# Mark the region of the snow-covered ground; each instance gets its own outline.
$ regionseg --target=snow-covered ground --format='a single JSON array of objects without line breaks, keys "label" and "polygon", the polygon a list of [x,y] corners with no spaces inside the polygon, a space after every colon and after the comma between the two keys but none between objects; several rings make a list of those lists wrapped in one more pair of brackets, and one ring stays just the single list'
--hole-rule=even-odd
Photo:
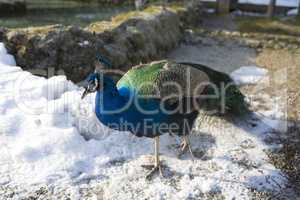
[{"label": "snow-covered ground", "polygon": [[[276,120],[265,120],[271,117],[283,114],[277,99],[268,98],[266,109],[256,113],[249,127],[244,124],[235,125],[223,120],[215,120],[213,124],[199,119],[192,136],[192,145],[197,159],[193,162],[187,154],[181,159],[176,158],[178,139],[167,135],[162,136],[161,147],[161,158],[166,166],[165,173],[169,176],[165,179],[158,176],[150,181],[145,180],[146,170],[140,166],[149,162],[149,156],[152,152],[153,140],[145,138],[138,138],[126,132],[120,132],[109,130],[101,125],[95,118],[93,111],[93,95],[83,101],[79,100],[82,90],[63,76],[57,76],[47,79],[33,75],[16,66],[13,57],[8,55],[2,43],[0,45],[0,199],[10,198],[17,199],[31,195],[44,195],[36,192],[42,187],[46,187],[53,200],[63,196],[73,199],[80,199],[84,196],[89,199],[161,199],[198,199],[206,195],[221,195],[228,199],[251,199],[250,193],[251,189],[278,191],[284,187],[285,179],[280,171],[270,164],[264,151],[272,147],[262,142],[280,122]],[[254,71],[251,81],[255,80],[257,69],[248,67],[246,71],[240,70],[233,77]],[[264,74],[258,73],[260,79]]]},{"label": "snow-covered ground", "polygon": [[254,66],[244,66],[234,71],[230,74],[232,79],[234,80],[236,84],[240,85],[249,84],[254,84],[266,76],[268,70]]}]

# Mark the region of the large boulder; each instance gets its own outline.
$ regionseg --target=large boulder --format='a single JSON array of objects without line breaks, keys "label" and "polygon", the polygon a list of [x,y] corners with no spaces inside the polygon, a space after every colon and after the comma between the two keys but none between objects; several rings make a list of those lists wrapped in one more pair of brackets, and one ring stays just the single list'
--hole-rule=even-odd
[{"label": "large boulder", "polygon": [[151,7],[141,12],[134,11],[113,18],[111,22],[100,22],[94,23],[85,28],[81,28],[73,26],[67,26],[58,25],[32,28],[8,30],[5,35],[4,40],[8,48],[9,52],[15,56],[17,64],[25,69],[47,69],[51,68],[62,71],[73,81],[77,81],[81,80],[90,72],[94,69],[94,65],[97,53],[101,53],[112,61],[112,67],[126,71],[128,68],[141,62],[146,62],[164,57],[165,53],[174,48],[182,38],[182,19],[185,14],[190,17],[191,13],[191,8],[187,9],[183,9],[178,12],[171,9],[167,9],[160,7]]},{"label": "large boulder", "polygon": [[52,68],[56,70],[62,69],[72,80],[77,80],[82,77],[78,74],[87,74],[92,66],[92,62],[95,57],[95,46],[91,44],[98,43],[92,33],[86,32],[79,28],[74,27],[52,26],[47,27],[43,27],[43,30],[39,29],[23,30],[11,31],[6,34],[6,41],[9,51],[15,55],[17,64],[25,69],[48,69]]},{"label": "large boulder", "polygon": [[5,28],[0,27],[0,42],[2,42],[4,38],[7,31]]}]

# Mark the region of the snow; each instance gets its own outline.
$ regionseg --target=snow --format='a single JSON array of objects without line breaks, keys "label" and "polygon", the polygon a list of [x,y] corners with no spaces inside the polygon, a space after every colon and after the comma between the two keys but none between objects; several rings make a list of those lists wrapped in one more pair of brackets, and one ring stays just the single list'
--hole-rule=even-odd
[{"label": "snow", "polygon": [[[277,0],[276,3],[277,6],[292,7],[298,7],[299,3],[298,4],[299,0]],[[270,1],[268,0],[239,0],[238,2],[242,4],[251,4],[264,5],[268,5]],[[215,2],[215,0],[204,0],[204,2],[207,1],[207,2],[211,2],[211,1]]]},{"label": "snow", "polygon": [[264,77],[266,76],[267,72],[267,70],[256,66],[244,66],[234,71],[230,74],[231,78],[235,81],[236,84],[241,85],[250,84],[254,84],[256,83]]},{"label": "snow", "polygon": [[298,13],[298,9],[292,9],[288,11],[287,14],[289,16],[296,16]]},{"label": "snow", "polygon": [[266,13],[249,12],[247,12],[239,10],[235,10],[234,12],[233,10],[233,14],[236,16],[243,16],[258,17],[265,17],[266,15]]},{"label": "snow", "polygon": [[[294,7],[298,7],[298,0],[277,0],[276,3],[277,6]],[[267,5],[269,4],[269,0],[239,0],[239,3],[256,4],[261,5]]]},{"label": "snow", "polygon": [[1,68],[1,64],[13,65],[14,67],[16,64],[16,63],[13,57],[14,56],[12,56],[8,54],[7,55],[7,50],[5,48],[3,43],[0,43],[0,66]]},{"label": "snow", "polygon": [[[278,184],[284,187],[285,179],[280,171],[270,164],[264,150],[271,148],[262,141],[269,131],[277,127],[274,122],[271,127],[257,118],[253,118],[254,127],[248,127],[242,124],[232,124],[222,119],[215,119],[215,125],[210,125],[199,118],[192,137],[192,146],[198,158],[193,162],[187,154],[181,160],[176,157],[177,152],[175,148],[179,143],[178,139],[167,135],[161,136],[161,157],[163,164],[167,166],[164,170],[168,177],[164,178],[156,177],[149,182],[144,178],[147,171],[140,166],[152,160],[147,155],[152,154],[153,140],[145,138],[138,138],[127,132],[121,132],[110,130],[99,123],[93,113],[93,100],[95,96],[91,95],[83,101],[79,100],[83,90],[62,76],[57,76],[47,79],[33,75],[15,66],[3,46],[0,42],[0,153],[0,196],[2,188],[9,188],[14,191],[13,199],[19,199],[33,193],[41,187],[49,188],[53,195],[50,199],[60,199],[65,195],[72,199],[81,199],[85,191],[88,191],[89,199],[156,199],[182,199],[193,198],[198,199],[205,194],[211,193],[223,195],[227,199],[252,199],[249,195],[251,188],[279,191]],[[236,74],[242,76],[243,83],[247,81],[254,82],[256,76],[261,77],[263,73],[255,68],[244,67]],[[271,116],[280,111],[271,106],[264,118]],[[246,72],[251,74],[252,78],[244,76]]]}]

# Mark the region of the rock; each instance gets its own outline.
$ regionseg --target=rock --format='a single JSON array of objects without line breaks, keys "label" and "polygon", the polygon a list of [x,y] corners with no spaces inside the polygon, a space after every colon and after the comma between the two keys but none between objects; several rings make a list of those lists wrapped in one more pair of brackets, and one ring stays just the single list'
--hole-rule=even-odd
[{"label": "rock", "polygon": [[277,44],[275,44],[274,46],[274,50],[275,48],[277,50],[282,48],[281,45]]},{"label": "rock", "polygon": [[3,41],[5,35],[7,31],[5,28],[0,27],[0,42]]},{"label": "rock", "polygon": [[278,42],[277,46],[278,45],[279,45],[281,49],[285,47],[287,45],[283,42]]},{"label": "rock", "polygon": [[243,141],[240,145],[242,148],[247,149],[255,148],[255,146],[254,142],[250,139],[247,139]]},{"label": "rock", "polygon": [[291,44],[291,49],[295,50],[298,49],[298,45],[295,44]]},{"label": "rock", "polygon": [[259,48],[255,50],[259,53],[260,53],[264,50],[261,48]]},{"label": "rock", "polygon": [[[157,8],[156,12],[144,13],[130,17],[119,24],[115,25],[116,22],[105,22],[105,28],[101,28],[104,22],[94,23],[85,28],[57,25],[23,29],[9,30],[2,36],[9,52],[15,56],[18,65],[25,69],[48,69],[63,70],[67,77],[74,81],[79,81],[86,77],[87,74],[94,70],[94,64],[96,60],[96,55],[100,53],[112,61],[113,68],[125,71],[132,66],[144,62],[148,62],[163,57],[165,53],[174,48],[182,38],[182,20],[186,17],[190,18],[194,12],[189,8],[179,13],[171,11],[168,9]],[[192,38],[192,42],[198,43],[202,40],[199,38]]]},{"label": "rock", "polygon": [[222,33],[222,35],[229,36],[231,36],[231,32],[226,30],[224,30],[220,33]]},{"label": "rock", "polygon": [[198,44],[202,42],[202,37],[199,36],[195,34],[193,30],[189,29],[185,30],[184,34],[184,38],[183,42],[186,44],[194,45]]},{"label": "rock", "polygon": [[214,150],[201,148],[198,148],[194,149],[193,153],[195,157],[204,161],[210,160],[212,159],[214,154]]},{"label": "rock", "polygon": [[244,33],[240,36],[245,37],[249,37],[251,35],[248,33]]},{"label": "rock", "polygon": [[273,46],[277,43],[276,42],[275,40],[269,40],[267,43],[269,47],[275,47]]},{"label": "rock", "polygon": [[257,168],[258,166],[258,164],[252,161],[247,152],[242,149],[234,149],[236,150],[232,150],[229,152],[230,158],[232,161],[232,162],[237,164],[241,166],[247,168],[245,169],[250,169]]},{"label": "rock", "polygon": [[259,40],[251,39],[245,39],[245,44],[250,47],[255,48],[260,48],[262,45],[260,41]]},{"label": "rock", "polygon": [[240,37],[241,35],[241,33],[237,31],[232,31],[231,34],[233,37]]},{"label": "rock", "polygon": [[184,11],[180,12],[180,11],[178,12],[180,19],[180,21],[183,23],[181,24],[195,25],[199,25],[200,22],[201,24],[201,17],[204,11],[204,7],[201,1],[195,0],[197,1],[187,1],[187,9]]},{"label": "rock", "polygon": [[[39,68],[40,69],[48,69],[52,68],[57,70],[62,69],[68,77],[75,81],[81,79],[81,74],[85,75],[91,71],[95,57],[95,53],[96,47],[91,44],[101,43],[90,33],[83,30],[77,27],[64,27],[60,28],[54,27],[45,27],[44,32],[40,32],[35,30],[27,31],[10,31],[7,35],[6,41],[9,51],[14,54],[18,64],[25,69]],[[85,42],[86,45],[81,45]],[[84,41],[90,41],[88,43]]]}]

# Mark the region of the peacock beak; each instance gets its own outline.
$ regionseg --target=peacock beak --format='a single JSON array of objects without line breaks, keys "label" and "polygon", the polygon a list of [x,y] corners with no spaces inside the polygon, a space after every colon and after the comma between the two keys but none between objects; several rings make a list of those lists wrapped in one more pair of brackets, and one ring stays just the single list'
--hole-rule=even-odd
[{"label": "peacock beak", "polygon": [[85,89],[81,97],[82,100],[84,98],[89,94],[97,91],[99,87],[99,84],[97,80],[93,81],[95,82],[89,82],[91,83],[87,82],[87,83],[84,87]]},{"label": "peacock beak", "polygon": [[93,79],[95,80],[85,81],[85,82],[81,84],[85,89],[81,97],[81,99],[85,98],[89,93],[93,93],[97,91],[99,88],[99,83],[98,79]]},{"label": "peacock beak", "polygon": [[88,87],[86,87],[81,97],[81,99],[83,99],[89,94],[89,90]]}]

